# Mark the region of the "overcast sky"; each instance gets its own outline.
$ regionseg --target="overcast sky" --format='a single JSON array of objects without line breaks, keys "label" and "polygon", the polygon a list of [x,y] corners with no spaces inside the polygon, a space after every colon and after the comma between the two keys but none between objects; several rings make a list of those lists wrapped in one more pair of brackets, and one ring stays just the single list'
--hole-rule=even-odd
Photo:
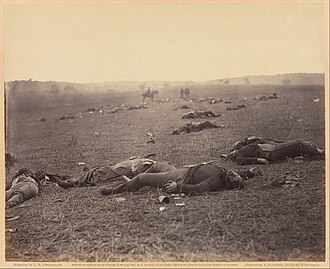
[{"label": "overcast sky", "polygon": [[325,72],[325,7],[321,4],[269,4],[245,4],[239,3],[233,4],[227,3],[213,4],[178,4],[74,5],[9,5],[4,7],[4,73],[6,81],[19,79],[50,80],[76,82],[96,82],[118,80],[188,80],[201,81],[236,76],[301,72]]}]

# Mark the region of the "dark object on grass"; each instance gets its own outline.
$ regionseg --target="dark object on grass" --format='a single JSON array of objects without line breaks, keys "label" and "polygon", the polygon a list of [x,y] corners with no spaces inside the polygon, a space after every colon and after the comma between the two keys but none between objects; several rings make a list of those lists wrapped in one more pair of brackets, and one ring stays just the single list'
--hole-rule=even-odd
[{"label": "dark object on grass", "polygon": [[119,107],[115,107],[108,112],[110,113],[115,113],[121,110],[123,110],[123,108]]},{"label": "dark object on grass", "polygon": [[260,97],[260,99],[258,100],[262,101],[272,99],[277,99],[278,98],[276,93],[273,93],[273,94],[267,97],[268,96],[264,96]]},{"label": "dark object on grass", "polygon": [[75,119],[75,116],[73,115],[65,115],[67,116],[62,116],[56,120],[62,120],[71,119]]},{"label": "dark object on grass", "polygon": [[162,195],[158,197],[158,202],[161,203],[169,204],[170,202],[170,201],[169,197]]},{"label": "dark object on grass", "polygon": [[267,96],[263,96],[265,95],[258,97],[260,96],[258,96],[254,99],[258,101],[263,101],[271,99],[278,99],[277,93],[273,93],[274,94]]},{"label": "dark object on grass", "polygon": [[188,105],[184,105],[182,106],[177,108],[173,108],[173,110],[185,109],[189,109],[190,107]]},{"label": "dark object on grass", "polygon": [[228,107],[227,110],[236,110],[241,109],[246,107],[246,106],[242,104],[243,105],[232,106],[234,107]]},{"label": "dark object on grass", "polygon": [[142,158],[148,158],[156,156],[156,154],[154,153],[150,153],[152,154],[148,154]]},{"label": "dark object on grass", "polygon": [[191,108],[187,105],[184,105],[179,108],[181,109],[187,109]]},{"label": "dark object on grass", "polygon": [[181,134],[185,133],[198,132],[204,130],[204,129],[217,128],[221,127],[221,128],[225,127],[223,125],[219,125],[211,121],[204,121],[202,122],[193,122],[184,124],[184,125],[177,128],[172,131],[172,134]]},{"label": "dark object on grass", "polygon": [[273,180],[270,185],[274,187],[281,187],[284,183],[285,185],[285,180],[283,179],[275,179],[277,180]]},{"label": "dark object on grass", "polygon": [[286,142],[283,140],[275,140],[270,138],[264,137],[254,136],[250,136],[252,137],[247,137],[234,143],[230,151],[236,150],[241,148],[250,144],[278,144]]},{"label": "dark object on grass", "polygon": [[127,110],[131,110],[142,109],[147,109],[150,107],[148,106],[143,105],[140,105],[136,106],[129,106],[125,109]]},{"label": "dark object on grass", "polygon": [[93,107],[90,108],[84,111],[87,112],[92,112],[97,111],[97,109]]},{"label": "dark object on grass", "polygon": [[191,111],[187,113],[182,116],[182,119],[198,118],[213,117],[219,117],[222,115],[220,114],[216,114],[211,111]]}]

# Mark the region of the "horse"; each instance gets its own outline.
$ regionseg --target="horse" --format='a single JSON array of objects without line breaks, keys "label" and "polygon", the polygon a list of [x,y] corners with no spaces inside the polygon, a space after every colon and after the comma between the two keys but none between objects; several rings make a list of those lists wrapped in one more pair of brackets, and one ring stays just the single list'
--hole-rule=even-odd
[{"label": "horse", "polygon": [[147,99],[147,97],[150,98],[151,102],[153,102],[154,96],[158,95],[158,91],[156,90],[150,91],[150,88],[148,88],[147,92],[146,92],[142,94],[143,100],[143,104],[146,97]]}]

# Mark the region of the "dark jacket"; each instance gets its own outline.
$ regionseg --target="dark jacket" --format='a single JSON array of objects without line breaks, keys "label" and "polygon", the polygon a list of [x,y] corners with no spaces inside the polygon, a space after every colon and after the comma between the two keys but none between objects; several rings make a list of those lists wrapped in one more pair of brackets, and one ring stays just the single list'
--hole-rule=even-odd
[{"label": "dark jacket", "polygon": [[257,159],[260,158],[266,158],[265,154],[259,146],[258,144],[251,144],[246,146],[245,146],[236,151],[234,154],[228,156],[228,158],[229,158],[234,161],[238,164],[242,165],[249,164],[253,164],[257,163]]},{"label": "dark jacket", "polygon": [[211,164],[201,164],[189,168],[187,172],[177,183],[177,190],[182,193],[189,194],[195,194],[224,189],[231,189],[237,186],[232,186],[232,182],[228,181],[227,174],[228,170]]}]

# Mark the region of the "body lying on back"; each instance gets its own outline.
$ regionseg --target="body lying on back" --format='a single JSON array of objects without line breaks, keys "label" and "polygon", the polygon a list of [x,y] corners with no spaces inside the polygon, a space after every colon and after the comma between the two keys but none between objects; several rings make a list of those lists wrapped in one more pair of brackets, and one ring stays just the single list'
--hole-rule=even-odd
[{"label": "body lying on back", "polygon": [[270,138],[264,137],[254,136],[250,136],[252,137],[243,138],[243,139],[236,142],[235,142],[230,150],[230,152],[234,150],[237,150],[245,146],[252,144],[272,144],[274,145],[286,142],[283,140],[275,140]]},{"label": "body lying on back", "polygon": [[132,180],[114,188],[105,188],[101,190],[102,195],[106,195],[124,192],[134,192],[145,186],[165,189],[168,192],[180,192],[188,194],[195,194],[218,190],[239,188],[243,186],[243,177],[246,178],[252,177],[261,173],[253,169],[241,171],[237,173],[231,170],[209,164],[202,164],[189,167],[179,168],[170,172],[160,173],[143,173],[136,176]]},{"label": "body lying on back", "polygon": [[256,163],[267,164],[270,162],[275,162],[282,161],[288,158],[292,158],[300,156],[307,157],[307,158],[316,157],[324,158],[325,152],[314,145],[310,143],[300,140],[295,140],[286,142],[282,143],[262,144],[250,144],[238,149],[234,150],[229,153],[227,157],[241,165],[248,164],[254,164]]}]

